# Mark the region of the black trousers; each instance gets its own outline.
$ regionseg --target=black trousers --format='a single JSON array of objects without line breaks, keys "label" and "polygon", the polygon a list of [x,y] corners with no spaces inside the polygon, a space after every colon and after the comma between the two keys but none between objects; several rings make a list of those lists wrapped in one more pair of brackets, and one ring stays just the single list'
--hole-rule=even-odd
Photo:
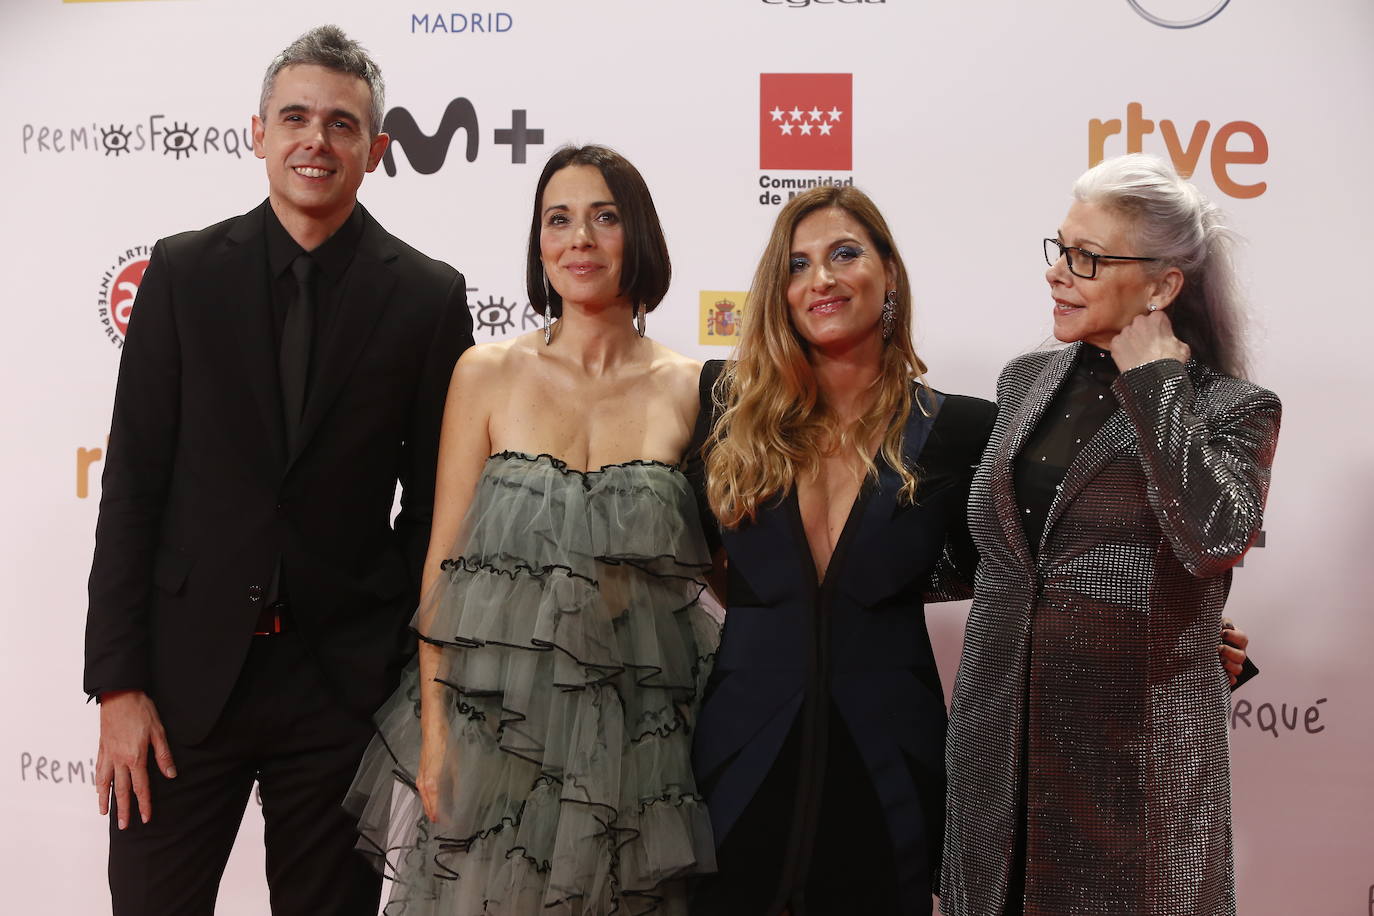
[{"label": "black trousers", "polygon": [[340,805],[372,733],[371,723],[343,706],[326,686],[317,664],[296,632],[254,638],[248,659],[220,720],[204,741],[189,747],[168,736],[178,775],[168,781],[149,760],[153,817],[144,825],[135,811],[122,832],[111,812],[109,874],[114,916],[209,916],[255,780],[259,786],[265,830],[266,870],[273,916],[329,914],[376,916],[381,878],[355,849],[355,827]]}]

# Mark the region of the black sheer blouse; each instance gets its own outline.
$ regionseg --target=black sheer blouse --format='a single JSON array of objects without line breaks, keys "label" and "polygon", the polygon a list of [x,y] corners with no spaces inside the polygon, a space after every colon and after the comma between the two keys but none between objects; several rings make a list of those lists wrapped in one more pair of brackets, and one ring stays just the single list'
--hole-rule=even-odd
[{"label": "black sheer blouse", "polygon": [[1119,407],[1110,387],[1120,374],[1109,352],[1086,343],[1081,346],[1076,366],[1050,404],[1037,427],[1024,444],[1015,461],[1015,488],[1020,516],[1032,556],[1038,553],[1048,513],[1068,469],[1083,447]]}]

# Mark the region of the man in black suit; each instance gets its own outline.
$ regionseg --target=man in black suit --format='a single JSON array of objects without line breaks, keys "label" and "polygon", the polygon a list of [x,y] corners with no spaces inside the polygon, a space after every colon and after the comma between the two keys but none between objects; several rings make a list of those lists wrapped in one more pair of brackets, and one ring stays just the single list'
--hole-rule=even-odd
[{"label": "man in black suit", "polygon": [[[158,242],[142,283],[119,372],[89,590],[84,689],[101,700],[97,779],[101,811],[112,810],[109,873],[115,914],[209,914],[253,783],[260,786],[273,913],[376,914],[380,880],[353,850],[354,828],[339,806],[372,731],[369,716],[394,687],[405,653],[430,523],[439,428],[451,367],[472,338],[463,277],[449,266],[425,257],[383,230],[356,200],[356,190],[385,151],[382,77],[365,52],[336,28],[326,25],[303,35],[271,63],[253,124],[254,152],[267,163],[269,199],[248,214]],[[398,479],[404,494],[393,528],[391,513]]]}]

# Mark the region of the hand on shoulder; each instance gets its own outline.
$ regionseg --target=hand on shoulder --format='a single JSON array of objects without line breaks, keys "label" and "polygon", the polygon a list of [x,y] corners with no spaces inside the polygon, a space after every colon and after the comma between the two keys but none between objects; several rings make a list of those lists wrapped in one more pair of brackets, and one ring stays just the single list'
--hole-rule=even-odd
[{"label": "hand on shoulder", "polygon": [[1175,336],[1170,319],[1164,312],[1158,311],[1137,317],[1111,340],[1110,349],[1113,359],[1122,373],[1148,363],[1163,359],[1173,359],[1185,364],[1191,356],[1190,347]]}]

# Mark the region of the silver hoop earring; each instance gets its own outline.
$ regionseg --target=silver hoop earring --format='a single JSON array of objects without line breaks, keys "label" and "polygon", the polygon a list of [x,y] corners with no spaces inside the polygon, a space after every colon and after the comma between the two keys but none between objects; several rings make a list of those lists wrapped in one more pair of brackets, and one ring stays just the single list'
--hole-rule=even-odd
[{"label": "silver hoop earring", "polygon": [[552,329],[551,291],[546,272],[543,277],[543,284],[545,295],[545,305],[543,311],[543,330],[544,342],[546,346],[551,345]]},{"label": "silver hoop earring", "polygon": [[644,304],[640,303],[637,308],[635,319],[635,326],[639,337],[644,338],[646,331],[646,309]]},{"label": "silver hoop earring", "polygon": [[897,290],[889,290],[881,310],[881,331],[883,340],[886,341],[890,339],[895,331],[896,319]]}]

